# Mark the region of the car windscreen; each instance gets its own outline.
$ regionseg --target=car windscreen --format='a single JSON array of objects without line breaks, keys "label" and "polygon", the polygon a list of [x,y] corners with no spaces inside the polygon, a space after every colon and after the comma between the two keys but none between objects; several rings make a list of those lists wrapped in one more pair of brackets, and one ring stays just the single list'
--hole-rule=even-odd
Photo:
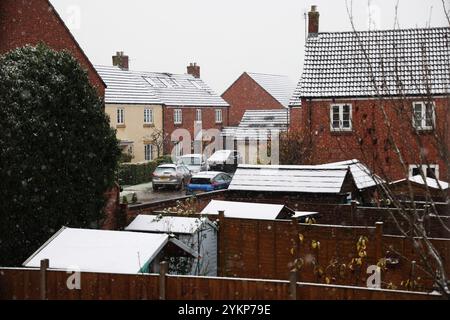
[{"label": "car windscreen", "polygon": [[169,174],[171,174],[175,172],[175,168],[171,167],[157,167],[154,173],[158,175]]},{"label": "car windscreen", "polygon": [[201,158],[197,157],[183,157],[182,156],[181,161],[184,165],[201,165]]},{"label": "car windscreen", "polygon": [[193,184],[211,184],[211,182],[210,178],[195,178],[195,177],[191,179],[190,183]]}]

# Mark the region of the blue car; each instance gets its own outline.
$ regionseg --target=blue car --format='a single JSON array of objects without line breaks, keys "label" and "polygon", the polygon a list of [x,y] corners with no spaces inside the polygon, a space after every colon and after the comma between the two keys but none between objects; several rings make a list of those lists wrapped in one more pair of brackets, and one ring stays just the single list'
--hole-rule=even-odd
[{"label": "blue car", "polygon": [[204,172],[200,172],[196,174],[191,178],[190,182],[187,186],[186,190],[187,194],[196,194],[198,193],[215,191],[216,190],[227,189],[231,182],[232,178],[230,175],[222,172],[210,171],[206,171]]}]

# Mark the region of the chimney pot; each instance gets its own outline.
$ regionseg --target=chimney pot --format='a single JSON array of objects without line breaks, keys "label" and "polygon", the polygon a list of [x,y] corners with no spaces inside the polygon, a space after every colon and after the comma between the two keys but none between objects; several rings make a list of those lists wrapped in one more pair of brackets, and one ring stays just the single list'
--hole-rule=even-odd
[{"label": "chimney pot", "polygon": [[196,78],[200,78],[200,66],[197,65],[197,63],[190,63],[188,67],[187,68],[187,73],[195,77]]},{"label": "chimney pot", "polygon": [[316,4],[311,6],[311,10],[308,14],[308,35],[317,34],[319,31],[319,19],[320,15],[318,11],[317,12],[317,8]]},{"label": "chimney pot", "polygon": [[129,57],[126,55],[125,55],[123,51],[118,51],[115,56],[112,57],[113,62],[113,66],[117,66],[121,68],[123,70],[128,70],[129,68]]}]

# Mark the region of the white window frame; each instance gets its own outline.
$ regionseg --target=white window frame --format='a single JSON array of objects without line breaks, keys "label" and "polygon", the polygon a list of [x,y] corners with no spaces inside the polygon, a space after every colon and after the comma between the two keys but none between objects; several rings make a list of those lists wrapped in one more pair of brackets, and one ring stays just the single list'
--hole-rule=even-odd
[{"label": "white window frame", "polygon": [[175,157],[177,158],[183,156],[183,145],[181,141],[177,142],[176,142],[174,147]]},{"label": "white window frame", "polygon": [[439,179],[439,165],[437,164],[430,164],[429,166],[425,164],[423,165],[419,165],[415,164],[413,165],[409,165],[409,177],[413,177],[413,170],[416,169],[421,169],[421,170],[425,177],[427,177],[427,168],[434,169],[436,177],[436,179]]},{"label": "white window frame", "polygon": [[221,109],[216,109],[215,112],[215,123],[218,124],[223,123],[223,110]]},{"label": "white window frame", "polygon": [[[434,130],[436,121],[435,103],[433,102],[427,102],[419,101],[417,102],[413,102],[412,107],[412,122],[413,126],[416,130],[423,131],[430,131]],[[426,106],[431,103],[432,109],[432,124],[431,126],[427,126],[426,121],[427,123],[426,112]],[[415,109],[417,105],[421,105],[421,120],[420,118],[421,123],[418,127],[416,124],[416,111]]]},{"label": "white window frame", "polygon": [[174,109],[174,115],[173,113],[174,120],[174,124],[182,124],[183,121],[182,116],[182,109]]},{"label": "white window frame", "polygon": [[[342,103],[344,104],[331,104],[330,107],[330,130],[334,132],[349,132],[353,130],[352,121],[353,117],[352,115],[353,107],[352,109],[352,104]],[[344,127],[343,124],[343,112],[344,106],[349,106],[349,127]],[[334,119],[334,107],[339,107],[339,128],[335,128],[333,125]]]},{"label": "white window frame", "polygon": [[154,123],[153,114],[153,109],[149,108],[145,108],[144,111],[144,124],[152,124]]},{"label": "white window frame", "polygon": [[116,120],[118,125],[124,125],[125,123],[125,112],[124,108],[117,108],[116,115]]},{"label": "white window frame", "polygon": [[195,121],[199,123],[203,122],[202,121],[202,109],[196,109]]},{"label": "white window frame", "polygon": [[144,147],[144,160],[147,161],[152,161],[153,159],[153,145],[151,144],[145,144]]}]

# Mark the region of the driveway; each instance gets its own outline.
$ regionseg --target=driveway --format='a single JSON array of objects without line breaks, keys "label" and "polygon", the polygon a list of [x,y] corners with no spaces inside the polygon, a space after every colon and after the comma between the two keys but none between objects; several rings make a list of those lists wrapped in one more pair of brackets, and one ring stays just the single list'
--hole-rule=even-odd
[{"label": "driveway", "polygon": [[154,192],[152,188],[152,183],[143,184],[132,186],[126,186],[123,188],[123,192],[121,192],[121,199],[123,196],[127,196],[128,202],[131,203],[133,193],[137,194],[138,202],[142,203],[147,202],[155,202],[164,200],[168,200],[185,196],[185,191],[179,191],[172,189],[174,188],[169,188],[159,189],[158,191]]}]

